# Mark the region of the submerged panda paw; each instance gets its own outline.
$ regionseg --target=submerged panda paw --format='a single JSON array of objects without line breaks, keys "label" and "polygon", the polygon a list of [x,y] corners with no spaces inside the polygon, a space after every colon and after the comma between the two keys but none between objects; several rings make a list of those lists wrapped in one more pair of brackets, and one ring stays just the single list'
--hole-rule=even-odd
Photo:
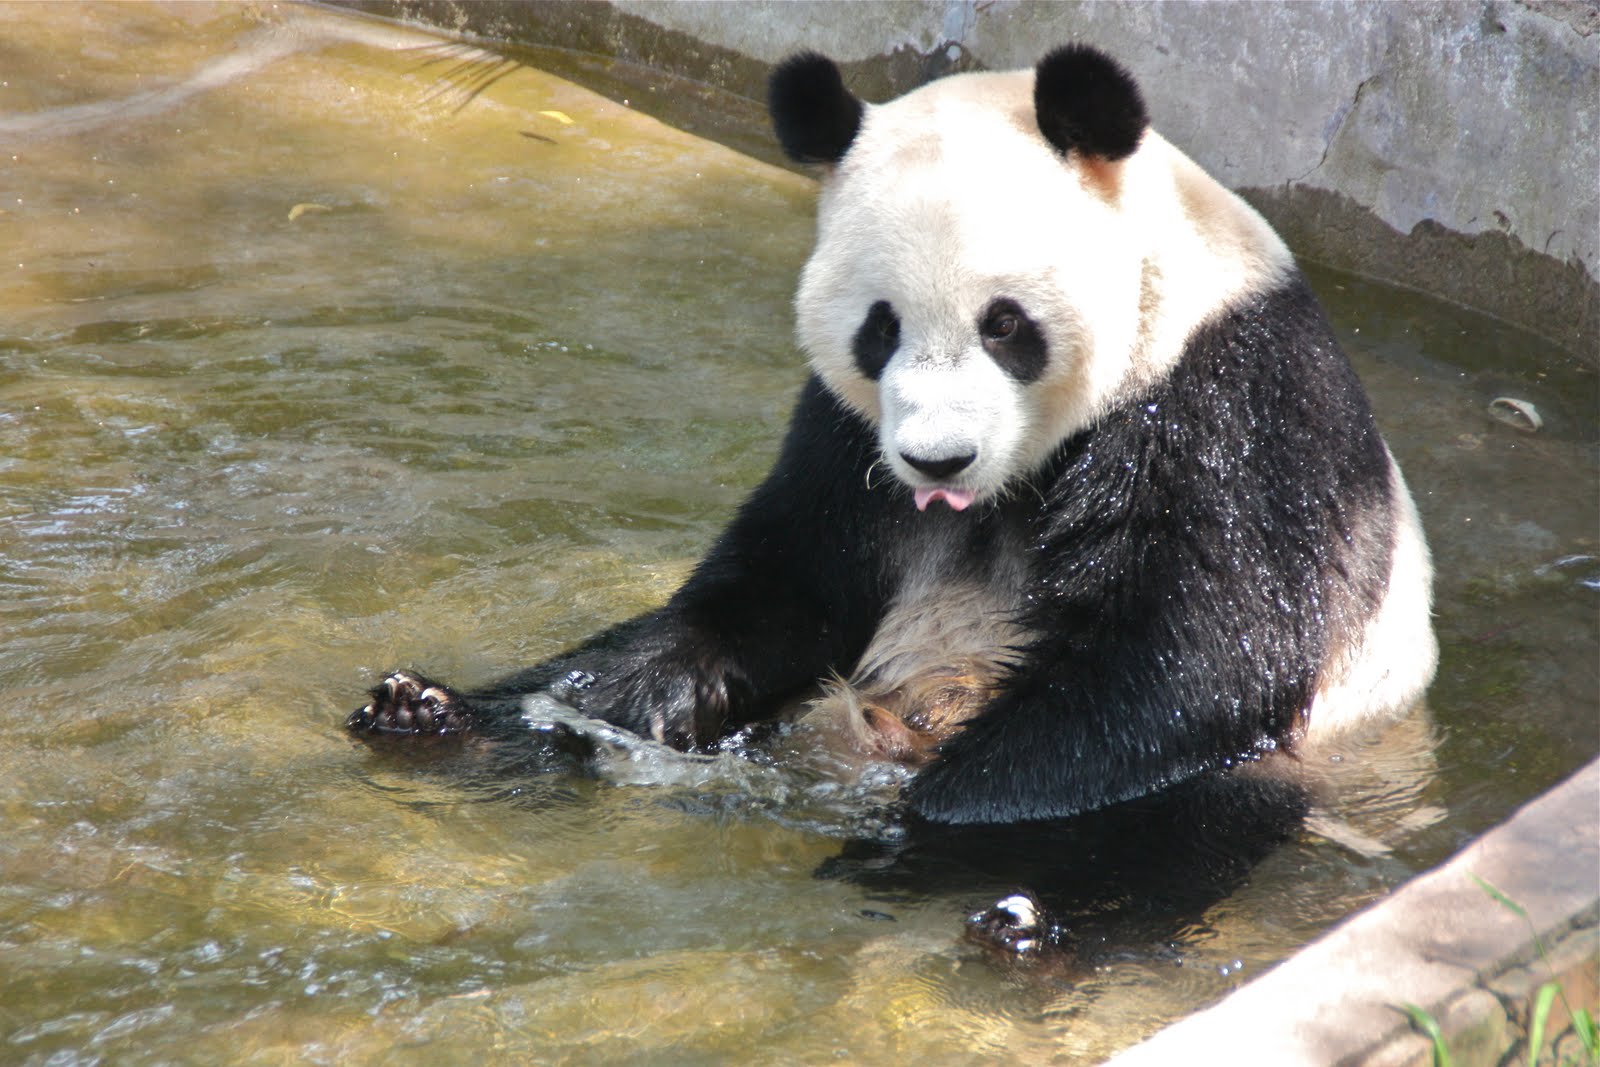
[{"label": "submerged panda paw", "polygon": [[1063,931],[1050,918],[1040,901],[1031,892],[1023,891],[1003,897],[987,908],[969,916],[966,921],[966,935],[968,939],[1008,958],[1021,961],[1046,959],[1060,954],[1065,948]]},{"label": "submerged panda paw", "polygon": [[439,737],[465,734],[475,726],[474,718],[454,692],[413,672],[401,670],[389,674],[369,692],[370,703],[353,712],[346,721],[346,729],[360,737]]}]

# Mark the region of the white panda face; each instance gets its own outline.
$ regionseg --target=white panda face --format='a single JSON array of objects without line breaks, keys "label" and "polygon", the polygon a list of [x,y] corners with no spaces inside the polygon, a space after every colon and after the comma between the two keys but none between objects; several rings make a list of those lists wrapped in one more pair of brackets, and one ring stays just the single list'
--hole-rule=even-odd
[{"label": "white panda face", "polygon": [[1293,266],[1287,249],[1259,215],[1148,128],[1144,104],[1130,75],[1107,56],[1085,46],[1071,44],[1047,54],[1032,72],[953,75],[885,105],[866,106],[849,93],[835,64],[813,53],[794,56],[774,70],[770,102],[776,133],[793,160],[825,165],[815,250],[804,271],[796,301],[799,340],[827,387],[877,428],[883,459],[924,508],[938,500],[958,510],[1023,485],[1063,441],[1094,423],[1116,402],[1168,374],[1195,327],[1239,300],[1272,288]]},{"label": "white panda face", "polygon": [[798,333],[814,367],[834,392],[878,427],[883,460],[914,493],[919,508],[939,500],[958,510],[1020,483],[1068,436],[1091,423],[1124,378],[1139,317],[1142,253],[1129,239],[1117,205],[1084,166],[1072,166],[1038,136],[1029,109],[1030,78],[1025,74],[970,76],[933,85],[889,105],[870,109],[845,159],[826,180],[819,208],[819,236],[797,296]]}]

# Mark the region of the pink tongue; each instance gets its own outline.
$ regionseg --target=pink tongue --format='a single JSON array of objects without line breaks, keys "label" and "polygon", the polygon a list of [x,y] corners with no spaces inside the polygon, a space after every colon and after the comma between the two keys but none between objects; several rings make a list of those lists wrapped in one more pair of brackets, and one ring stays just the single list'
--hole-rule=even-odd
[{"label": "pink tongue", "polygon": [[952,509],[958,512],[966,509],[974,501],[974,495],[971,491],[939,488],[927,489],[914,490],[914,501],[918,511],[924,511],[931,502],[941,499]]}]

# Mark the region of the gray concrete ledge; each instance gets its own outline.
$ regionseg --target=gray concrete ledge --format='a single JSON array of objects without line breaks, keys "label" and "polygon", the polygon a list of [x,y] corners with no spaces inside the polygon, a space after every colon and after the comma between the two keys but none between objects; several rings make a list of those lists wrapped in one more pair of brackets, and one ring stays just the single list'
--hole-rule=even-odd
[{"label": "gray concrete ledge", "polygon": [[[1177,1063],[1399,1067],[1424,1067],[1431,1062],[1431,1045],[1413,1030],[1399,1005],[1409,1002],[1425,1008],[1439,1021],[1458,1067],[1525,1062],[1529,1005],[1537,987],[1554,976],[1562,982],[1572,1006],[1596,1011],[1600,947],[1600,844],[1594,827],[1600,808],[1600,761],[1595,761],[1478,840],[1445,865],[1416,878],[1373,907],[1347,920],[1288,960],[1213,1007],[1185,1019],[1110,1061],[1109,1067],[1164,1067]],[[1483,878],[1525,908],[1551,964],[1539,958],[1529,925],[1480,888],[1471,875]],[[1559,1010],[1550,1021],[1546,1043],[1571,1042],[1570,1023]]]},{"label": "gray concrete ledge", "polygon": [[[1227,185],[1245,193],[1306,259],[1464,304],[1543,336],[1593,364],[1600,358],[1600,4],[1576,0],[1255,3],[1186,3],[983,0],[620,0],[597,2],[462,0],[347,0],[348,5],[498,40],[570,49],[681,76],[747,100],[762,100],[769,64],[800,47],[822,50],[844,63],[851,86],[868,99],[883,99],[952,70],[1030,66],[1047,47],[1076,39],[1100,44],[1129,64],[1145,88],[1157,128]],[[689,92],[692,106],[706,105],[703,93]]]}]

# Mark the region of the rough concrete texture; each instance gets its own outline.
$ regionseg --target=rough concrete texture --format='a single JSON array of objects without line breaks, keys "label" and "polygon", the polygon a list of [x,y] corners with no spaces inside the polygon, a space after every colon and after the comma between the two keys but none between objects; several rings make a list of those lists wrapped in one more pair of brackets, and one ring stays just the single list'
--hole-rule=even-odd
[{"label": "rough concrete texture", "polygon": [[[1564,983],[1570,1005],[1595,1011],[1600,923],[1600,844],[1593,828],[1600,805],[1600,761],[1595,761],[1463,851],[1449,863],[1411,881],[1382,903],[1348,920],[1289,960],[1213,1007],[1176,1024],[1111,1061],[1111,1067],[1223,1062],[1245,1064],[1400,1067],[1431,1063],[1430,1045],[1413,1032],[1400,1005],[1416,1003],[1438,1019],[1458,1066],[1497,1065],[1527,1041],[1529,1006],[1538,986],[1553,977]],[[1490,896],[1472,876],[1492,884],[1526,910],[1526,920]],[[1564,1011],[1551,1014],[1546,1046],[1572,1029]],[[1530,935],[1530,924],[1548,951],[1541,960]]]},{"label": "rough concrete texture", "polygon": [[1600,276],[1600,158],[1595,145],[1600,126],[1600,13],[1587,26],[1518,4],[1178,3],[804,3],[746,3],[733,18],[726,4],[701,0],[616,0],[616,8],[772,63],[800,45],[851,61],[899,51],[964,51],[992,70],[1030,65],[1047,45],[1076,38],[1110,49],[1138,75],[1164,132],[1233,189],[1298,184],[1340,192],[1371,208],[1394,228],[1407,232],[1427,218],[1462,234],[1502,229],[1544,255],[1578,262],[1593,280]]},{"label": "rough concrete texture", "polygon": [[1158,127],[1227,185],[1242,191],[1284,232],[1298,253],[1333,266],[1445,297],[1519,324],[1596,363],[1600,358],[1600,8],[1587,0],[1379,3],[1286,3],[1018,2],[1014,0],[751,0],[735,5],[709,0],[617,0],[613,3],[461,3],[448,0],[357,0],[359,6],[505,39],[583,49],[641,62],[759,100],[767,65],[800,47],[823,51],[846,63],[851,81],[869,100],[953,69],[1026,67],[1051,45],[1076,40],[1098,43],[1120,57],[1142,81]]},{"label": "rough concrete texture", "polygon": [[[735,17],[724,4],[699,0],[615,0],[618,10],[770,63],[800,45],[858,62],[906,50],[961,66],[963,57],[992,70],[1029,65],[1051,44],[1080,39],[1103,45],[1129,65],[1145,87],[1158,127],[1225,184],[1244,191],[1282,228],[1301,232],[1307,214],[1330,236],[1315,248],[1316,259],[1396,283],[1421,288],[1510,319],[1595,360],[1600,351],[1600,10],[1586,3],[1089,3],[943,2],[853,3],[770,2],[741,4]],[[1299,191],[1334,194],[1333,205],[1371,213],[1400,238],[1423,229],[1461,236],[1457,245],[1389,243],[1375,256],[1363,227],[1330,214],[1329,197],[1297,197]],[[1495,260],[1546,259],[1545,269],[1523,264],[1510,279]],[[1504,235],[1511,241],[1473,242],[1479,234]],[[1336,238],[1351,230],[1348,248]]]}]

